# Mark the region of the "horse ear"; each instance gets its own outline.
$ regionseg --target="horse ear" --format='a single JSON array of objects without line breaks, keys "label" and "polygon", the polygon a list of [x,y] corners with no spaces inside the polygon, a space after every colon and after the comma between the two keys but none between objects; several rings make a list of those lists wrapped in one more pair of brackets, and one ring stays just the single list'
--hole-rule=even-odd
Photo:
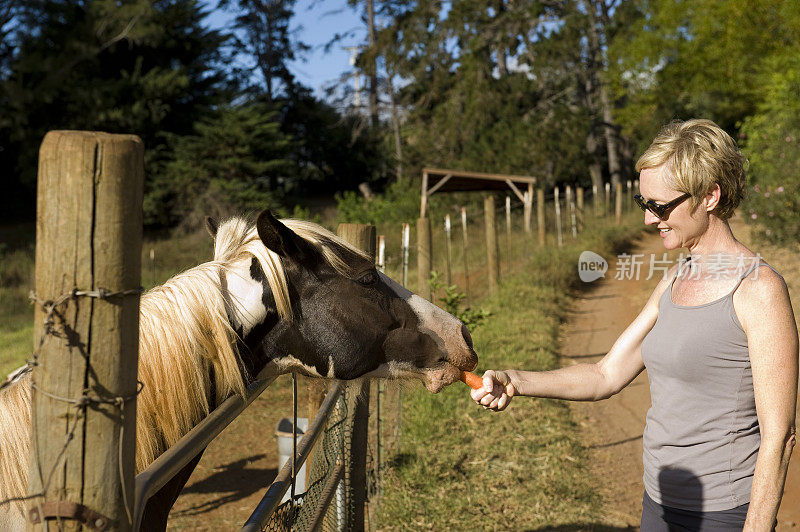
[{"label": "horse ear", "polygon": [[218,229],[218,222],[211,217],[207,216],[205,219],[205,226],[207,231],[212,238],[216,238],[217,233]]},{"label": "horse ear", "polygon": [[301,259],[303,255],[295,239],[298,238],[292,231],[272,215],[272,213],[267,209],[259,214],[256,224],[258,234],[265,246],[269,249],[282,257],[293,258],[297,260]]}]

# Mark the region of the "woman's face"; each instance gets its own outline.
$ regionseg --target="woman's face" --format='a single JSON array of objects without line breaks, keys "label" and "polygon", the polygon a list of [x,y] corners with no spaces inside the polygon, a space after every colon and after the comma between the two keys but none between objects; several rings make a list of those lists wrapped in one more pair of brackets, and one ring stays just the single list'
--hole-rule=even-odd
[{"label": "woman's face", "polygon": [[[666,249],[692,248],[707,229],[709,224],[709,215],[702,202],[693,212],[690,198],[679,204],[667,213],[664,218],[660,218],[649,210],[645,210],[645,217],[644,221],[646,225],[654,225],[659,229],[663,244]],[[680,197],[684,193],[669,187],[664,176],[665,170],[663,165],[659,167],[643,169],[640,174],[640,194],[647,200],[652,200],[659,204],[663,204]]]}]

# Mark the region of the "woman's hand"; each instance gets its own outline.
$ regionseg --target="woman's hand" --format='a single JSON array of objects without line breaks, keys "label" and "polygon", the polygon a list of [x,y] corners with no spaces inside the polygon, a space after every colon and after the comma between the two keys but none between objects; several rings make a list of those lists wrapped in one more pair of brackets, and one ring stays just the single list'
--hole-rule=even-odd
[{"label": "woman's hand", "polygon": [[517,394],[517,390],[510,377],[506,371],[501,371],[487,370],[483,376],[483,387],[476,390],[472,390],[470,394],[473,400],[480,405],[489,410],[498,411],[504,410],[510,402],[512,397]]}]

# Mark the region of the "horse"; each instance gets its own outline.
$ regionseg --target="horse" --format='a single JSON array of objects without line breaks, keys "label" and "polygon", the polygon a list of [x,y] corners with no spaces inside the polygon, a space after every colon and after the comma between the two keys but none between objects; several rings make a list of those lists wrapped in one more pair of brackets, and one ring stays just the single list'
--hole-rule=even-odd
[{"label": "horse", "polygon": [[[298,220],[278,220],[267,209],[259,214],[254,224],[236,216],[219,224],[210,218],[205,221],[214,241],[214,259],[186,271],[141,295],[138,377],[144,386],[137,400],[136,445],[136,472],[141,472],[228,396],[244,393],[248,382],[293,371],[312,377],[348,380],[367,378],[419,379],[433,394],[459,379],[460,371],[474,369],[478,362],[468,330],[458,319],[408,290],[377,270],[367,255],[316,224]],[[31,417],[31,369],[26,366],[11,375],[0,388],[0,530],[24,530]],[[203,452],[147,502],[142,529],[165,530],[169,511]]]}]

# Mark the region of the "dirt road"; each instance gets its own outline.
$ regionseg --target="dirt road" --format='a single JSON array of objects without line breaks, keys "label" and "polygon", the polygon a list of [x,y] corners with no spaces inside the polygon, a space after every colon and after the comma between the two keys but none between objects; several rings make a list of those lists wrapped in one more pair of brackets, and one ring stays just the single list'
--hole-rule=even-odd
[{"label": "dirt road", "polygon": [[[641,514],[642,485],[642,437],[646,412],[650,405],[649,386],[645,371],[621,393],[605,401],[594,403],[573,403],[573,411],[582,428],[583,441],[589,452],[594,483],[604,502],[604,514],[598,517],[601,522],[609,526],[638,528]],[[651,253],[660,260],[664,252],[659,235],[647,233],[643,236],[632,253],[645,254],[639,279],[614,279],[619,265],[608,256],[609,268],[604,279],[597,281],[578,299],[568,322],[562,328],[562,359],[564,365],[595,361],[600,359],[639,312],[660,279],[660,271],[648,280]],[[779,530],[796,530],[800,523],[800,453],[795,453],[779,518]],[[673,264],[679,254],[672,252],[667,257]]]}]

